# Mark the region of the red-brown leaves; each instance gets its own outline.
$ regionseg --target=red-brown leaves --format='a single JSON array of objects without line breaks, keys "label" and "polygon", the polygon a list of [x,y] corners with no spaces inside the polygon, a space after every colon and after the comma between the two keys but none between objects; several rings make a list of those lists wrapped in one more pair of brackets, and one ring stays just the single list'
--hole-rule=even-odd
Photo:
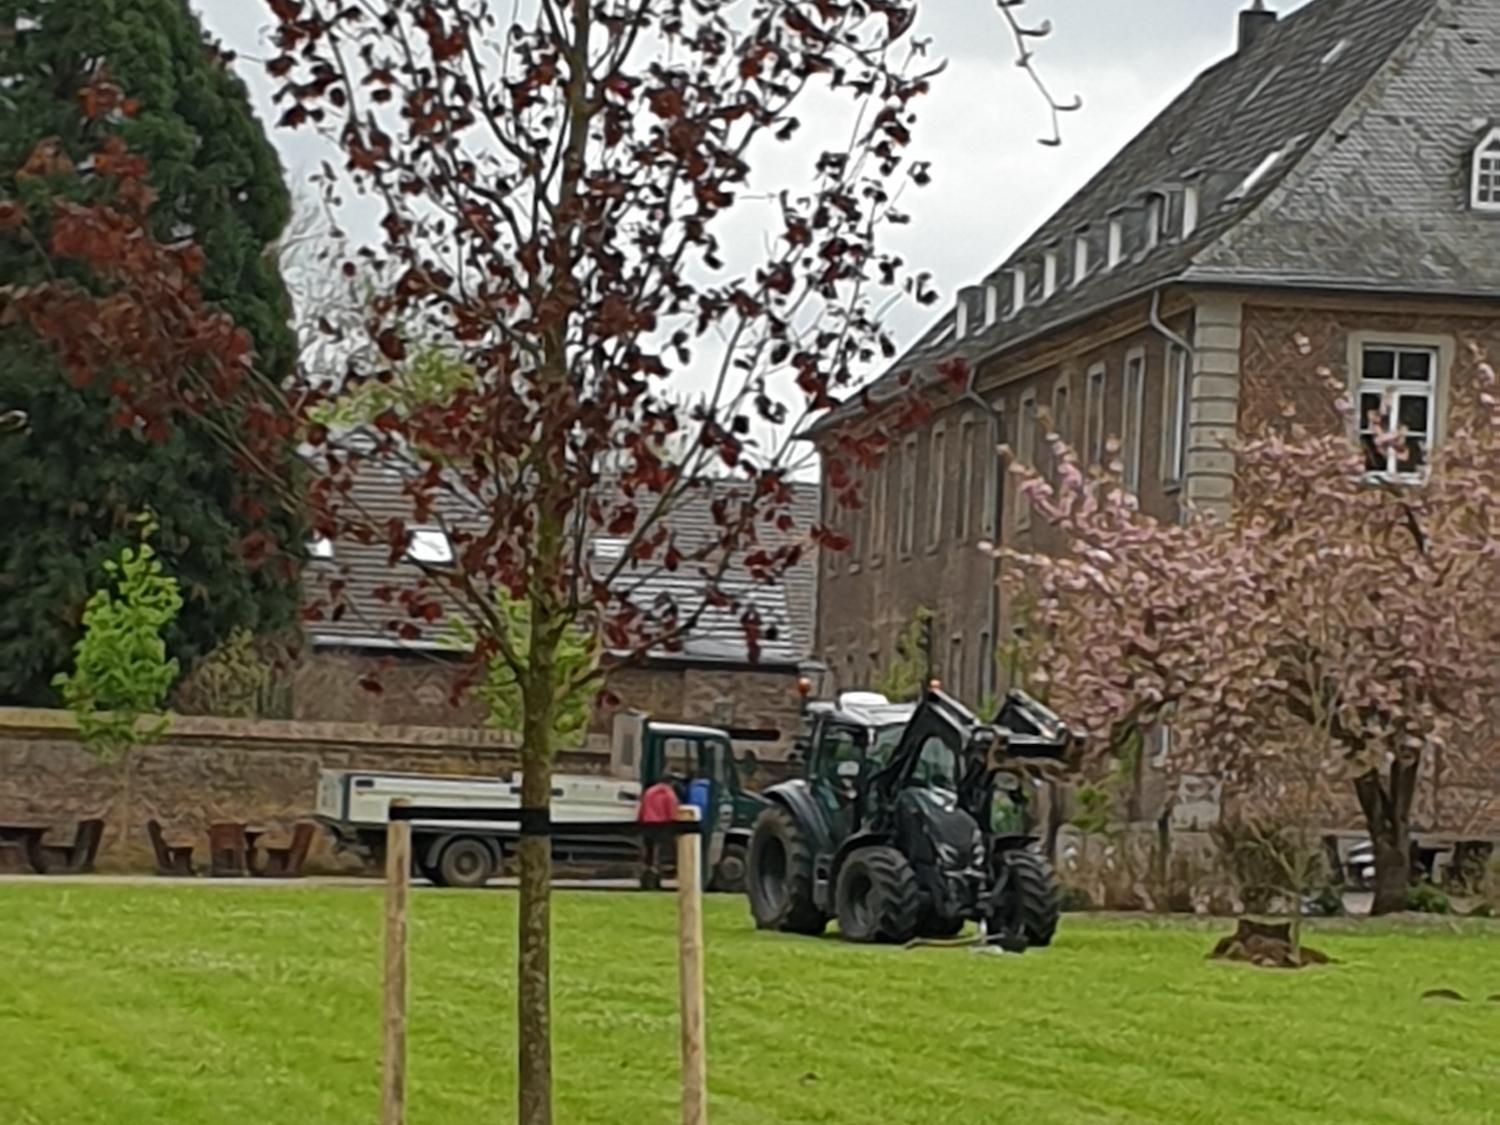
[{"label": "red-brown leaves", "polygon": [[970,365],[964,357],[954,356],[939,362],[936,366],[937,374],[951,387],[960,391],[965,389],[968,385],[970,373]]},{"label": "red-brown leaves", "polygon": [[64,149],[60,140],[54,137],[39,141],[24,164],[15,173],[15,177],[18,182],[48,178],[56,176],[69,176],[75,173],[75,166]]}]

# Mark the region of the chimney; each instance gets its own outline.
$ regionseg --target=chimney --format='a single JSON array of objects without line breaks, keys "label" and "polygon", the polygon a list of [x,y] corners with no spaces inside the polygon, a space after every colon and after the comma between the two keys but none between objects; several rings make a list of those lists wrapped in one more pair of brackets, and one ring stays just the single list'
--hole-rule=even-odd
[{"label": "chimney", "polygon": [[1254,0],[1252,7],[1240,12],[1238,28],[1238,51],[1242,53],[1278,22],[1277,12],[1266,9],[1265,0]]}]

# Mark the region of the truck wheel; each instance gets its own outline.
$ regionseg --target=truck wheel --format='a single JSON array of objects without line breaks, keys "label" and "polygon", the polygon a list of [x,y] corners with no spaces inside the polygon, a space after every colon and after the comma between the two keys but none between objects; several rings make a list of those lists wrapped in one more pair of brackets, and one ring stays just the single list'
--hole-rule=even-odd
[{"label": "truck wheel", "polygon": [[917,930],[920,902],[915,874],[904,856],[893,847],[873,846],[859,849],[847,857],[839,871],[835,899],[840,931],[847,940],[864,943],[873,942],[903,943],[913,939]]},{"label": "truck wheel", "polygon": [[789,811],[778,805],[764,810],[756,822],[747,855],[746,884],[752,914],[758,928],[810,935],[822,934],[828,919],[816,906],[813,897],[813,849],[806,835]]},{"label": "truck wheel", "polygon": [[1060,904],[1058,887],[1052,867],[1045,859],[1029,851],[1017,850],[1004,853],[1003,860],[1009,870],[1009,886],[1006,896],[1009,928],[1023,936],[1028,946],[1043,947],[1051,945],[1060,920]]},{"label": "truck wheel", "polygon": [[451,841],[444,847],[439,860],[437,873],[441,884],[449,887],[472,888],[483,886],[495,873],[495,857],[487,843],[475,837],[461,837]]},{"label": "truck wheel", "polygon": [[709,889],[714,892],[735,894],[744,892],[746,887],[746,873],[747,849],[743,843],[735,842],[726,844],[719,862],[713,873],[712,883]]}]

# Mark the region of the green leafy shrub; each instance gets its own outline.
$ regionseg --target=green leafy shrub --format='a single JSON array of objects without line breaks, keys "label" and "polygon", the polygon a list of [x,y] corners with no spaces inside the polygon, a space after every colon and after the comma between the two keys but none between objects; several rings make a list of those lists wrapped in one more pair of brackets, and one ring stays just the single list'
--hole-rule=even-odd
[{"label": "green leafy shrub", "polygon": [[1431,883],[1423,882],[1408,888],[1404,907],[1410,912],[1445,915],[1452,914],[1454,910],[1451,900],[1445,892]]},{"label": "green leafy shrub", "polygon": [[[140,520],[140,545],[124,548],[117,559],[105,561],[106,583],[89,598],[83,616],[84,633],[75,646],[73,672],[60,673],[52,680],[69,709],[74,712],[86,745],[107,760],[117,758],[131,747],[157,739],[165,732],[169,720],[161,711],[180,669],[176,659],[168,657],[164,635],[182,609],[183,601],[176,579],[165,572],[149,540],[156,526],[149,517]],[[150,715],[155,721],[141,722]]]}]

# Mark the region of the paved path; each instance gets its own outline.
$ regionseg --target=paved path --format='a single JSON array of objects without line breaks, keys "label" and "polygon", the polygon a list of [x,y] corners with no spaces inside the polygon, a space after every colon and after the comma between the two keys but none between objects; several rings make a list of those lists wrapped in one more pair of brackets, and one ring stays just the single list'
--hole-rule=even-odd
[{"label": "paved path", "polygon": [[[105,874],[49,875],[0,873],[0,887],[11,885],[178,886],[249,887],[292,887],[337,888],[361,890],[376,889],[384,886],[383,879],[360,876],[307,876],[295,879],[254,878],[169,877],[141,874]],[[596,880],[560,879],[553,882],[554,890],[639,890],[636,880]],[[487,888],[515,889],[519,882],[513,876],[491,880]],[[419,889],[436,890],[425,879],[413,879],[413,886]]]}]

